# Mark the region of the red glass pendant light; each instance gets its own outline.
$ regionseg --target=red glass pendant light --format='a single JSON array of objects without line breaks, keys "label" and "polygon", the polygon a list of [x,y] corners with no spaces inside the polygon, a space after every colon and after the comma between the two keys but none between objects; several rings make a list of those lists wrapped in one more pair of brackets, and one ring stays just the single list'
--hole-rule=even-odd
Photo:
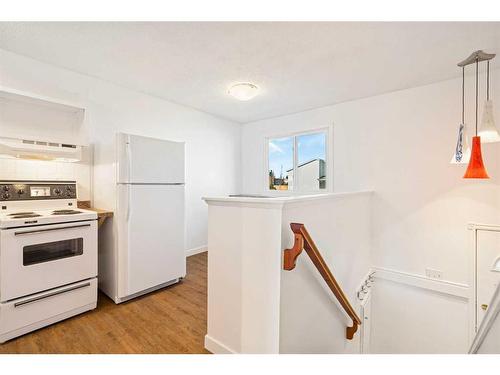
[{"label": "red glass pendant light", "polygon": [[481,138],[478,136],[474,136],[472,139],[472,147],[470,160],[467,169],[463,178],[488,179],[489,177],[487,173],[483,162],[481,148]]},{"label": "red glass pendant light", "polygon": [[476,58],[476,120],[476,130],[475,135],[472,139],[472,147],[470,160],[467,169],[463,178],[484,179],[488,179],[489,177],[487,173],[483,162],[481,148],[481,138],[477,135],[478,133],[477,128],[478,130],[478,63],[480,59]]}]

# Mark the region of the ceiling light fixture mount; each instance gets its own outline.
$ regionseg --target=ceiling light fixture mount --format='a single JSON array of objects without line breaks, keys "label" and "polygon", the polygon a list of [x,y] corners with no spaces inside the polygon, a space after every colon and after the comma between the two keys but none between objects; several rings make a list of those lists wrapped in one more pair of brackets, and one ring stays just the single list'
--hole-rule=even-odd
[{"label": "ceiling light fixture mount", "polygon": [[231,85],[228,90],[228,94],[241,101],[247,101],[252,99],[259,94],[259,88],[257,85],[247,82],[242,82]]},{"label": "ceiling light fixture mount", "polygon": [[462,61],[457,64],[460,67],[465,67],[465,66],[477,63],[484,61],[487,61],[492,59],[497,55],[495,54],[488,54],[481,50],[480,50],[473,52],[469,57]]}]

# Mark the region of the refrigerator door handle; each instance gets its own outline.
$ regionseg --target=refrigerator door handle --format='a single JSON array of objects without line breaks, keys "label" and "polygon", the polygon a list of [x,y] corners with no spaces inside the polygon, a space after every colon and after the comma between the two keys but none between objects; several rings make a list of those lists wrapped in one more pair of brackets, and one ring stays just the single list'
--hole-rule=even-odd
[{"label": "refrigerator door handle", "polygon": [[[131,177],[132,165],[132,159],[130,141],[130,135],[127,135],[126,144],[126,148],[127,170],[127,182],[130,183]],[[126,216],[126,220],[128,223],[130,216],[130,187],[128,183],[127,185],[127,205]]]},{"label": "refrigerator door handle", "polygon": [[127,200],[126,218],[126,222],[128,222],[130,217],[130,184],[126,184],[127,193],[127,197],[126,202]]},{"label": "refrigerator door handle", "polygon": [[131,142],[130,137],[131,136],[127,135],[126,142],[126,155],[127,173],[126,182],[129,183],[131,182],[132,161],[132,152],[130,144]]}]

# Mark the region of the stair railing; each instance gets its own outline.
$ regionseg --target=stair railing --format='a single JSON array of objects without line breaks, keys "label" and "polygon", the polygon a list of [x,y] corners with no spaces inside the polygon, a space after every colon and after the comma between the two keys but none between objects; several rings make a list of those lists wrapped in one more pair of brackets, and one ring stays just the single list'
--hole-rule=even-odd
[{"label": "stair railing", "polygon": [[297,258],[304,249],[320,274],[347,314],[353,321],[352,327],[346,327],[346,338],[351,341],[360,324],[361,326],[361,321],[345,294],[336,280],[320,253],[314,242],[303,224],[299,223],[291,223],[290,226],[294,234],[294,246],[290,249],[284,249],[284,262],[283,266],[284,270],[290,271],[295,268]]}]

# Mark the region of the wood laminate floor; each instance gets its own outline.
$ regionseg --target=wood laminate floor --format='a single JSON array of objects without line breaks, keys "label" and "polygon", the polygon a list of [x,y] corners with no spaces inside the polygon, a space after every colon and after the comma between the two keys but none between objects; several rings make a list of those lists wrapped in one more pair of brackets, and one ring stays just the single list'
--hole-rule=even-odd
[{"label": "wood laminate floor", "polygon": [[187,277],[180,283],[136,299],[117,305],[103,294],[99,294],[98,307],[94,310],[41,329],[12,340],[0,345],[0,353],[99,353],[103,354],[140,353],[170,353],[174,354],[191,353],[208,353],[204,348],[204,337],[206,333],[207,278],[207,252],[187,258]]}]

